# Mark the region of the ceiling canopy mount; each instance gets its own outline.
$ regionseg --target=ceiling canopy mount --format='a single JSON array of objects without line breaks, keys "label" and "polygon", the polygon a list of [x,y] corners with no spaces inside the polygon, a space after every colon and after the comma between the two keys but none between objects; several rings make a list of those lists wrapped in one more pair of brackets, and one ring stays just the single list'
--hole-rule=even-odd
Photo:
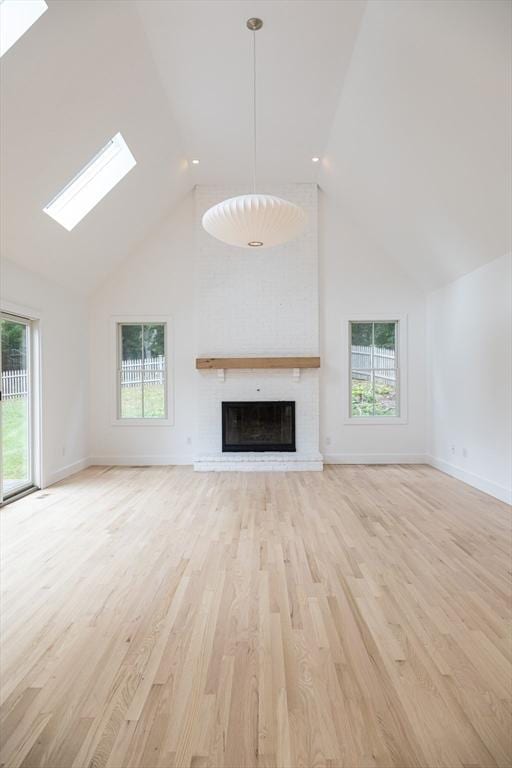
[{"label": "ceiling canopy mount", "polygon": [[262,28],[263,24],[262,20],[256,17],[248,19],[246,25],[248,29],[252,31],[256,31]]}]

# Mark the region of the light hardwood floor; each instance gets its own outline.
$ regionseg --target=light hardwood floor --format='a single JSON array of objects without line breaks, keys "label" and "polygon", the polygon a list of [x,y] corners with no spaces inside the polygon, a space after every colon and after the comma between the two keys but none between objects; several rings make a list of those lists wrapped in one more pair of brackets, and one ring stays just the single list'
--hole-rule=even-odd
[{"label": "light hardwood floor", "polygon": [[511,650],[509,630],[511,585],[510,507],[428,467],[398,466],[364,467],[328,467],[324,473],[198,474],[185,467],[91,468],[55,486],[4,508],[0,513],[3,536],[2,766],[61,768],[281,767],[469,767],[511,766]]}]

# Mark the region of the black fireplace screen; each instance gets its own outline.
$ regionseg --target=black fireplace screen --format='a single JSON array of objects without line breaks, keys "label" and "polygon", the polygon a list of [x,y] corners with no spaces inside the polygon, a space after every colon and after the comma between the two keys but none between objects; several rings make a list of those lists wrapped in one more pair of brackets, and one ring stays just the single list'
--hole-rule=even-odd
[{"label": "black fireplace screen", "polygon": [[222,452],[260,451],[284,451],[295,452],[295,401],[283,401],[267,402],[258,401],[254,402],[222,402]]}]

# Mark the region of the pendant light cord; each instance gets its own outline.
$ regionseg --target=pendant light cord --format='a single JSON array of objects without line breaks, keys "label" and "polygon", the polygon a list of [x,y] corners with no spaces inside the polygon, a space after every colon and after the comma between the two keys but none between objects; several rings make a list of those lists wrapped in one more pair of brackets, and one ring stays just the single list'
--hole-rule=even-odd
[{"label": "pendant light cord", "polygon": [[253,192],[256,193],[256,176],[257,154],[257,139],[256,116],[257,115],[256,108],[256,33],[254,29],[252,33],[253,39]]}]

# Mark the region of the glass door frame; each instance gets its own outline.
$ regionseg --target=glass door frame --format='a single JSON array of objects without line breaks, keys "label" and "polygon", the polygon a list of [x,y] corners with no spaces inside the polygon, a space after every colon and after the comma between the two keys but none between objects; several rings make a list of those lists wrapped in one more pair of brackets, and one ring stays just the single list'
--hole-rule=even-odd
[{"label": "glass door frame", "polygon": [[[41,454],[40,443],[41,433],[39,413],[41,400],[39,389],[40,379],[39,318],[36,318],[19,313],[18,308],[11,307],[0,310],[0,319],[23,324],[27,330],[27,398],[28,420],[28,455],[27,459],[28,475],[27,482],[16,487],[6,495],[4,491],[3,468],[3,459],[2,452],[0,449],[0,504],[7,503],[21,496],[38,489],[41,483]],[[0,409],[0,435],[2,429],[3,405]],[[1,338],[0,340],[0,354],[1,352]]]}]

